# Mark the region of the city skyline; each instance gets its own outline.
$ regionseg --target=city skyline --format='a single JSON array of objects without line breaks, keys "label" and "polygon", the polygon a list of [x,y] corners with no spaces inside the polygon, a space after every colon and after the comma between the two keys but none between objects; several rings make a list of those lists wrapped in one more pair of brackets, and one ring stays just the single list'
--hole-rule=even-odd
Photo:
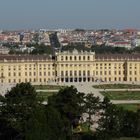
[{"label": "city skyline", "polygon": [[105,1],[99,0],[86,0],[88,1],[80,0],[75,1],[73,0],[69,1],[61,0],[58,1],[54,0],[39,0],[35,1],[31,0],[27,1],[27,0],[22,1],[16,0],[11,1],[13,2],[9,2],[8,0],[2,1],[4,0],[0,0],[1,3],[0,8],[0,29],[9,29],[7,30],[16,29],[33,29],[46,28],[50,29],[61,28],[74,28],[95,29],[99,29],[103,28],[114,29],[135,28],[140,29],[140,17],[138,13],[140,12],[139,7],[140,1],[134,0],[133,1],[125,0],[121,1],[121,0],[116,1],[110,0]]}]

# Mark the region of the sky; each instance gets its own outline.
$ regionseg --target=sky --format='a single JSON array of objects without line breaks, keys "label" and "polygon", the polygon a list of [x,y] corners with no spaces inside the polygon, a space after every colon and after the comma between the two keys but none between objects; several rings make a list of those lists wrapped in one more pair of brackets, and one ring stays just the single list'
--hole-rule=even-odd
[{"label": "sky", "polygon": [[73,29],[73,28],[96,29],[117,29],[132,28],[136,28],[140,29],[140,0],[0,0],[0,29],[34,29],[45,28],[49,29],[64,28],[69,28]]}]

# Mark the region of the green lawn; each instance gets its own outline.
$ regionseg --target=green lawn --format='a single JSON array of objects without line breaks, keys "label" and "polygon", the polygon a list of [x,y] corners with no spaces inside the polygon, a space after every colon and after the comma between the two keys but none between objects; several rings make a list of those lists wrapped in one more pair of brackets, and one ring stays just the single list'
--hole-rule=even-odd
[{"label": "green lawn", "polygon": [[37,96],[43,98],[43,100],[47,100],[49,96],[51,96],[55,94],[57,94],[57,92],[39,92],[38,91]]},{"label": "green lawn", "polygon": [[140,100],[140,91],[102,91],[104,92],[100,92],[105,96],[107,97],[111,100]]},{"label": "green lawn", "polygon": [[115,106],[121,107],[125,110],[132,111],[136,112],[139,108],[140,110],[140,104],[118,104]]},{"label": "green lawn", "polygon": [[127,137],[123,138],[125,137],[118,139],[112,139],[115,140],[140,140],[140,138],[125,138]]},{"label": "green lawn", "polygon": [[103,84],[101,85],[96,85],[92,86],[95,88],[102,89],[135,89],[140,88],[140,85],[128,84]]},{"label": "green lawn", "polygon": [[41,90],[45,89],[50,90],[58,90],[65,87],[66,86],[53,85],[34,85],[35,89],[38,90],[40,89]]}]

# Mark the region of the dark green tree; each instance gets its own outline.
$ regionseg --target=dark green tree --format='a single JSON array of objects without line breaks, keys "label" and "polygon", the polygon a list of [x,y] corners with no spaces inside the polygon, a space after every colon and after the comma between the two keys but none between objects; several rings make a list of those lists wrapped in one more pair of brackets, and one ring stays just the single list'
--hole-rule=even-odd
[{"label": "dark green tree", "polygon": [[135,136],[140,138],[140,110],[138,110],[136,114],[136,123]]},{"label": "dark green tree", "polygon": [[110,103],[108,99],[106,98],[105,98],[102,104],[102,113],[101,117],[99,121],[99,126],[98,131],[100,135],[101,132],[101,134],[112,137],[119,137],[121,136],[121,132],[120,130],[122,129],[123,121],[123,114],[124,116],[123,109],[121,108],[119,108],[115,105]]},{"label": "dark green tree", "polygon": [[65,127],[64,129],[66,134],[70,137],[72,136],[72,128],[78,123],[81,116],[83,112],[83,100],[84,95],[83,93],[79,93],[76,88],[75,89],[72,85],[71,87],[68,87],[59,91],[58,94],[53,96],[48,99],[48,105],[52,106],[58,110],[58,111],[61,115],[62,120],[64,121]]},{"label": "dark green tree", "polygon": [[95,114],[96,116],[99,112],[100,106],[100,101],[99,97],[95,97],[94,94],[91,93],[91,94],[86,95],[85,98],[85,103],[84,107],[85,109],[85,113],[89,114],[88,115],[88,121],[87,119],[89,126],[88,124],[88,128],[90,131],[90,126],[94,123],[92,121]]},{"label": "dark green tree", "polygon": [[136,127],[137,124],[136,124],[138,120],[138,118],[136,117],[138,117],[136,112],[129,111],[125,111],[123,119],[123,126],[121,132],[122,132],[124,136],[129,137],[134,137],[137,130]]}]

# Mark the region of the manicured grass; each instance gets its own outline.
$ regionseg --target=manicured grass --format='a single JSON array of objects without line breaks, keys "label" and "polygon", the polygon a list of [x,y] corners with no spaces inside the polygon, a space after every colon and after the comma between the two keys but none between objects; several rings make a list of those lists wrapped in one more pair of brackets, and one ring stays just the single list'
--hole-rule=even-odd
[{"label": "manicured grass", "polygon": [[105,91],[101,92],[103,95],[107,97],[111,100],[140,100],[140,91],[106,91],[104,92]]},{"label": "manicured grass", "polygon": [[132,111],[136,112],[139,108],[140,110],[140,104],[118,104],[115,106],[121,107],[125,110]]},{"label": "manicured grass", "polygon": [[35,89],[38,90],[40,89],[41,90],[45,89],[44,90],[46,89],[49,90],[58,90],[65,87],[66,86],[53,85],[34,85]]},{"label": "manicured grass", "polygon": [[140,88],[140,85],[126,84],[103,84],[101,85],[96,85],[92,86],[95,88],[102,89],[135,89]]},{"label": "manicured grass", "polygon": [[118,139],[120,138],[116,139],[111,139],[114,140],[140,140],[140,138],[128,138],[124,137],[122,138]]},{"label": "manicured grass", "polygon": [[57,94],[57,92],[38,92],[37,95],[39,97],[44,98],[42,99],[46,101],[47,100],[49,96],[51,96],[55,94]]}]

